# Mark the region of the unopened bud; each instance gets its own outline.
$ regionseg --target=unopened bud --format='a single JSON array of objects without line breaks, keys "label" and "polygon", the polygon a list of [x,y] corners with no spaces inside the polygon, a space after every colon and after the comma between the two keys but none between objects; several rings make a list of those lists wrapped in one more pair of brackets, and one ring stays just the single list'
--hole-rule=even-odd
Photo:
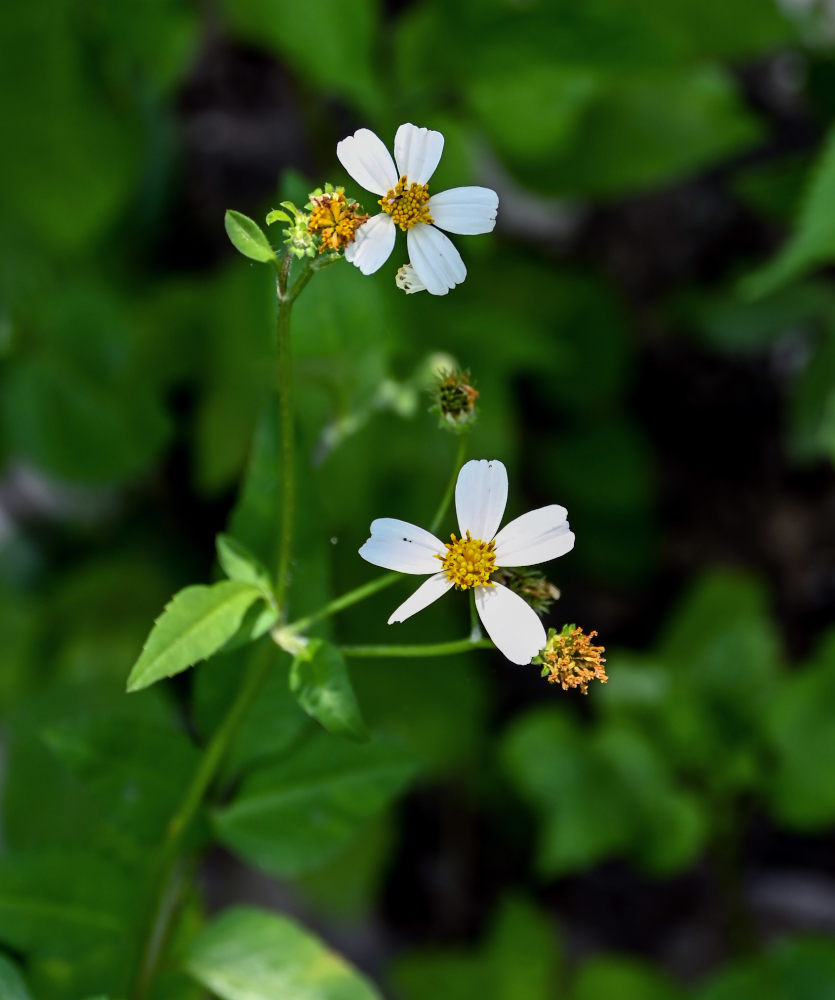
[{"label": "unopened bud", "polygon": [[552,605],[560,596],[560,590],[535,568],[529,567],[510,568],[504,567],[497,570],[491,577],[491,581],[505,586],[522,596],[540,616],[545,615],[550,609]]},{"label": "unopened bud", "polygon": [[476,417],[475,402],[480,393],[473,386],[469,371],[442,370],[437,373],[434,390],[435,402],[432,409],[439,414],[441,427],[458,431],[469,427]]}]

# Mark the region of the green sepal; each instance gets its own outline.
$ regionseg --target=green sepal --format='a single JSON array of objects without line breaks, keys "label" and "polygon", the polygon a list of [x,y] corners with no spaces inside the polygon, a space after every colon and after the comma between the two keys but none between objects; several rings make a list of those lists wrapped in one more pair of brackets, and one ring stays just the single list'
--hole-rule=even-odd
[{"label": "green sepal", "polygon": [[290,215],[283,211],[278,209],[272,209],[266,217],[266,224],[270,225],[277,221],[290,223],[293,221]]},{"label": "green sepal", "polygon": [[277,257],[265,234],[254,220],[234,210],[226,210],[224,222],[226,231],[232,243],[241,254],[248,258],[259,262],[268,263],[277,262]]}]

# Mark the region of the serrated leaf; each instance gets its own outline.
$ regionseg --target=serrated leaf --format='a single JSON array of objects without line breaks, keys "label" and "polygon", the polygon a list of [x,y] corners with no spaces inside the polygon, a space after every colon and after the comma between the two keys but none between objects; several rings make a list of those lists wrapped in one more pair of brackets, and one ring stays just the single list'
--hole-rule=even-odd
[{"label": "serrated leaf", "polygon": [[5,1000],[33,1000],[19,971],[6,957],[0,955],[0,996]]},{"label": "serrated leaf", "polygon": [[235,210],[226,210],[224,221],[226,231],[232,243],[241,254],[250,259],[265,263],[277,261],[277,257],[266,236],[255,221]]},{"label": "serrated leaf", "polygon": [[254,771],[243,783],[235,799],[213,817],[220,841],[251,863],[279,877],[292,877],[312,870],[334,857],[356,834],[398,794],[417,770],[414,755],[396,745],[378,740],[363,744],[336,742],[333,736],[319,731],[293,755]]},{"label": "serrated leaf", "polygon": [[322,639],[311,639],[303,651],[297,655],[293,662],[290,674],[290,688],[304,710],[328,731],[357,740],[364,741],[370,738],[357,701],[343,656],[336,647]]},{"label": "serrated leaf", "polygon": [[250,907],[238,907],[228,910],[202,931],[189,947],[185,961],[185,968],[191,976],[222,1000],[277,1000],[280,996],[297,1000],[381,1000],[373,985],[320,941],[286,916]]},{"label": "serrated leaf", "polygon": [[199,585],[187,587],[174,596],[156,622],[128,679],[128,691],[133,692],[144,688],[165,677],[173,676],[218,651],[237,631],[246,612],[256,600],[262,597],[260,590],[252,584],[229,580],[209,586]]},{"label": "serrated leaf", "polygon": [[229,535],[221,533],[216,536],[216,547],[219,563],[229,579],[248,583],[259,588],[266,595],[270,595],[273,591],[269,572],[262,562],[250,552],[248,548]]},{"label": "serrated leaf", "polygon": [[823,152],[813,168],[809,185],[801,207],[795,231],[775,257],[763,267],[747,277],[742,284],[743,293],[752,298],[759,298],[774,291],[812,269],[835,260],[835,131],[831,131]]}]

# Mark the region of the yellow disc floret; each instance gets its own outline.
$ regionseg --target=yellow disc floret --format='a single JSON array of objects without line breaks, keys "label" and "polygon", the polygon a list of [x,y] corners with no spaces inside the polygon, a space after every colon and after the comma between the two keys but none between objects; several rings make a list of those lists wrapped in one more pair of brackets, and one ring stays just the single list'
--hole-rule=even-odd
[{"label": "yellow disc floret", "polygon": [[408,183],[407,175],[403,175],[399,179],[395,188],[389,190],[385,196],[378,201],[384,213],[390,214],[395,223],[404,231],[409,229],[418,224],[428,224],[434,222],[427,205],[430,197],[427,184]]},{"label": "yellow disc floret", "polygon": [[458,588],[463,590],[478,586],[491,585],[489,577],[496,567],[495,560],[495,541],[488,543],[471,537],[468,530],[465,537],[458,539],[455,534],[451,534],[451,542],[446,544],[447,554],[435,556],[442,561],[443,572],[448,580]]}]

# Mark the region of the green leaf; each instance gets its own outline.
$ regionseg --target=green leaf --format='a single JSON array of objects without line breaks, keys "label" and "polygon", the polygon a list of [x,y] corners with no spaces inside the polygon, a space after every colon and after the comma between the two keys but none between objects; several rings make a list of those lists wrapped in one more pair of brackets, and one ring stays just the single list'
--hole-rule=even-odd
[{"label": "green leaf", "polygon": [[571,995],[571,1000],[599,1000],[604,997],[616,997],[620,1000],[683,1000],[685,994],[665,976],[647,964],[633,959],[610,956],[594,958],[584,964],[577,975]]},{"label": "green leaf", "polygon": [[407,1000],[434,1000],[439,997],[449,1000],[482,1000],[486,997],[496,1000],[545,1000],[564,995],[556,990],[560,969],[560,949],[555,927],[545,915],[524,898],[511,896],[502,901],[491,922],[489,934],[481,947],[468,952],[458,949],[421,948],[397,959],[393,978],[397,996]]},{"label": "green leaf", "polygon": [[21,975],[15,966],[5,957],[0,954],[0,996],[5,1000],[32,1000],[31,996]]},{"label": "green leaf", "polygon": [[830,632],[811,663],[786,678],[782,684],[779,697],[774,700],[767,720],[769,737],[776,754],[776,765],[769,771],[767,787],[772,809],[780,821],[797,830],[824,830],[835,818],[835,728],[832,724],[831,707],[835,698],[835,632]]},{"label": "green leaf", "polygon": [[226,231],[232,243],[241,254],[250,259],[265,263],[277,261],[277,257],[266,236],[257,224],[250,218],[233,210],[226,210],[224,221]]},{"label": "green leaf", "polygon": [[210,586],[198,585],[187,587],[174,596],[154,625],[128,680],[128,691],[138,691],[165,677],[173,676],[216,652],[235,634],[246,612],[254,601],[262,597],[260,590],[251,584],[238,581],[224,581]]},{"label": "green leaf", "polygon": [[259,588],[266,595],[272,595],[272,586],[269,572],[260,560],[250,552],[248,548],[229,535],[221,533],[216,538],[216,546],[218,559],[223,570],[229,579],[248,583]]},{"label": "green leaf", "polygon": [[744,997],[760,997],[764,1000],[835,1000],[835,947],[830,939],[798,938],[782,942],[766,954],[735,962],[722,968],[693,994],[695,1000],[737,1000]]},{"label": "green leaf", "polygon": [[799,213],[795,231],[774,259],[745,279],[742,286],[743,294],[757,298],[772,292],[810,270],[832,261],[835,257],[835,129],[830,134],[825,147],[813,169],[805,197]]},{"label": "green leaf", "polygon": [[292,218],[285,212],[281,210],[275,209],[270,211],[266,217],[266,223],[269,225],[277,221],[292,223]]},{"label": "green leaf", "polygon": [[364,741],[369,740],[369,734],[361,713],[350,679],[344,658],[336,647],[322,639],[311,639],[304,650],[294,658],[290,675],[290,688],[305,711],[328,731],[357,740]]},{"label": "green leaf", "polygon": [[215,656],[196,673],[194,685],[194,710],[199,731],[208,739],[220,723],[240,684],[240,679],[249,668],[254,658],[269,658],[271,665],[257,699],[240,725],[227,756],[226,767],[230,775],[236,776],[256,762],[263,763],[265,759],[285,753],[299,738],[303,730],[313,728],[311,723],[289,691],[286,670],[286,657],[272,641],[264,641],[233,652]]},{"label": "green leaf", "polygon": [[226,911],[211,924],[193,941],[186,955],[185,966],[190,975],[222,1000],[276,1000],[281,997],[296,1000],[381,1000],[372,984],[316,938],[287,917],[254,908],[237,907]]},{"label": "green leaf", "polygon": [[100,856],[80,851],[45,851],[41,852],[17,852],[0,857],[0,940],[14,948],[25,951],[48,951],[58,955],[74,956],[79,950],[109,942],[118,942],[125,934],[136,913],[136,882],[121,869]]},{"label": "green leaf", "polygon": [[336,741],[334,737],[318,731],[294,755],[256,770],[244,781],[233,803],[215,813],[214,819],[219,839],[249,862],[277,876],[292,877],[315,869],[347,846],[367,821],[380,812],[406,785],[417,769],[413,755],[395,745],[377,740],[363,744]]}]

